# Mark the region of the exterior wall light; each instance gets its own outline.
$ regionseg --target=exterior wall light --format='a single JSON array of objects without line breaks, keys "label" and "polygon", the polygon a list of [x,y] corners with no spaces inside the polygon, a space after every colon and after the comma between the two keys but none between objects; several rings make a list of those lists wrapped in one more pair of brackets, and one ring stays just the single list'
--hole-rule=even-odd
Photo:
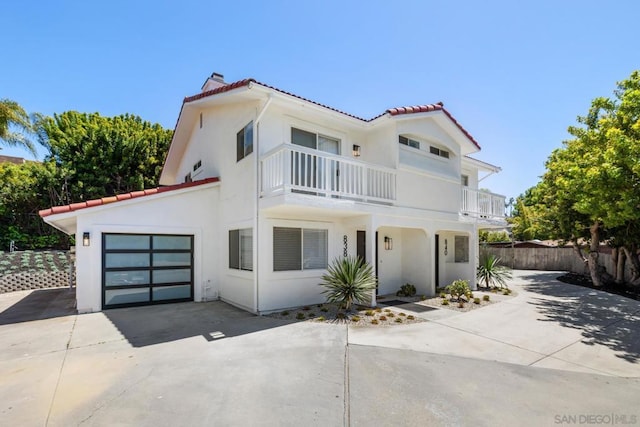
[{"label": "exterior wall light", "polygon": [[445,256],[448,255],[448,243],[447,239],[445,239],[444,254]]},{"label": "exterior wall light", "polygon": [[393,248],[393,241],[391,237],[385,236],[384,239],[384,246],[385,250],[392,250]]},{"label": "exterior wall light", "polygon": [[361,147],[358,145],[354,144],[352,153],[354,157],[360,157],[361,154],[360,149]]},{"label": "exterior wall light", "polygon": [[84,232],[82,242],[83,242],[83,246],[90,246],[90,233],[88,232]]}]

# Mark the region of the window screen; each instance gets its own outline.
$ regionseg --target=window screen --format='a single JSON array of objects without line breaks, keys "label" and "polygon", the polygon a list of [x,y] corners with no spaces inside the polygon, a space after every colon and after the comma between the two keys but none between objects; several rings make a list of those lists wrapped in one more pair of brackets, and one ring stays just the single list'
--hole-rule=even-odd
[{"label": "window screen", "polygon": [[465,263],[469,261],[469,236],[455,236],[455,263]]},{"label": "window screen", "polygon": [[302,265],[301,252],[302,233],[300,228],[296,228],[274,227],[273,244],[273,257],[274,271],[301,270]]}]

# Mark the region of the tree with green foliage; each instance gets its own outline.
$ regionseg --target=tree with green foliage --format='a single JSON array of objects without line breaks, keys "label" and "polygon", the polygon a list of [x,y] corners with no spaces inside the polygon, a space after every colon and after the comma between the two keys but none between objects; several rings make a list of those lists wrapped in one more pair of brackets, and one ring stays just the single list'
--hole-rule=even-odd
[{"label": "tree with green foliage", "polygon": [[12,240],[19,249],[32,249],[55,248],[65,249],[69,247],[70,239],[66,234],[44,224],[38,214],[39,210],[61,203],[61,191],[60,179],[54,164],[29,161],[19,165],[6,162],[0,164],[0,211],[0,249],[8,249]]},{"label": "tree with green foliage", "polygon": [[635,276],[632,280],[640,280],[640,262],[636,255],[640,237],[640,172],[640,71],[634,71],[628,79],[618,83],[613,98],[595,98],[586,116],[578,117],[578,126],[572,126],[568,129],[573,138],[565,142],[563,147],[554,151],[545,165],[547,169],[538,188],[540,195],[539,210],[559,237],[576,241],[581,237],[587,237],[590,243],[589,253],[586,259],[594,286],[601,286],[612,279],[599,263],[600,242],[606,239],[617,241],[632,264]]},{"label": "tree with green foliage", "polygon": [[0,142],[7,146],[18,146],[23,147],[30,151],[34,156],[37,155],[34,143],[29,139],[27,135],[32,133],[33,129],[31,118],[27,113],[17,102],[7,99],[0,99]]},{"label": "tree with green foliage", "polygon": [[66,185],[65,198],[67,203],[113,195],[157,186],[164,161],[172,136],[172,131],[163,129],[159,124],[152,124],[136,116],[127,114],[114,117],[104,117],[96,113],[88,114],[71,111],[41,119],[37,124],[41,142],[49,151],[47,159],[55,162]]},{"label": "tree with green foliage", "polygon": [[479,243],[490,243],[509,242],[511,241],[508,232],[504,231],[479,230]]}]

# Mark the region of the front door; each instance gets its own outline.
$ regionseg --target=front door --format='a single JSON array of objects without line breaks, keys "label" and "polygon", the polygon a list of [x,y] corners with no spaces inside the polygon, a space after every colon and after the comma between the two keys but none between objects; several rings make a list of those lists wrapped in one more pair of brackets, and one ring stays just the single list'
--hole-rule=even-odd
[{"label": "front door", "polygon": [[357,256],[361,259],[366,262],[367,261],[366,254],[366,232],[362,230],[358,230],[357,233]]},{"label": "front door", "polygon": [[435,288],[439,287],[439,236],[437,233],[435,236],[435,263],[434,261],[435,267]]}]

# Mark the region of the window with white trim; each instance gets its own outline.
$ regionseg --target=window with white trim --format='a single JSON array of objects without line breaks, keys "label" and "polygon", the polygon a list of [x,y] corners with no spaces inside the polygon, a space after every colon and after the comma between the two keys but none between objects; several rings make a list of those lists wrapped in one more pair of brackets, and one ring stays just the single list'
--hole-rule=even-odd
[{"label": "window with white trim", "polygon": [[454,240],[455,262],[458,263],[469,263],[469,236],[456,235]]},{"label": "window with white trim", "polygon": [[253,152],[253,121],[251,121],[241,130],[237,134],[237,161],[241,160]]},{"label": "window with white trim", "polygon": [[232,269],[251,271],[253,270],[253,261],[252,228],[244,229],[229,230],[229,268]]},{"label": "window with white trim", "polygon": [[430,146],[430,153],[444,158],[449,158],[449,151],[433,146]]},{"label": "window with white trim", "polygon": [[328,265],[328,230],[324,229],[290,228],[292,227],[273,227],[273,267],[274,271],[297,271],[317,269],[325,269]]},{"label": "window with white trim", "polygon": [[399,143],[413,148],[420,149],[420,142],[404,136],[400,135],[399,138]]}]

